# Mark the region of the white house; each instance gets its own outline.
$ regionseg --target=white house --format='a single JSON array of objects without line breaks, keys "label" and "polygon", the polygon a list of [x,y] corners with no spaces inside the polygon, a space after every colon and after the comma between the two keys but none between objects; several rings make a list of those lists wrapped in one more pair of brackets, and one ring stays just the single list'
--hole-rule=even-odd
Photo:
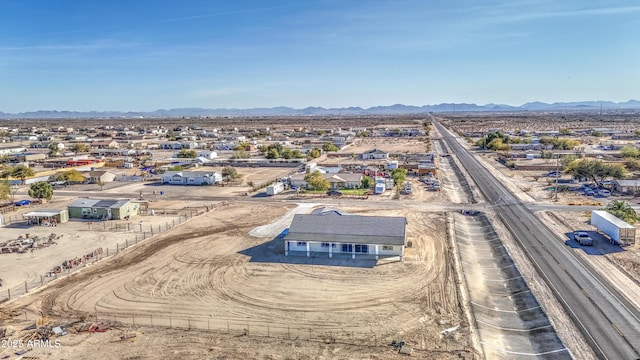
[{"label": "white house", "polygon": [[[363,175],[359,173],[322,173],[323,178],[329,181],[331,189],[358,188],[361,184]],[[307,188],[308,185],[304,178],[307,174],[303,173],[292,174],[290,180],[291,186],[294,187]]]},{"label": "white house", "polygon": [[371,150],[369,150],[365,152],[360,157],[364,160],[380,160],[389,159],[389,153],[381,150],[375,149]]},{"label": "white house", "polygon": [[217,184],[222,182],[222,174],[218,172],[208,171],[167,171],[162,174],[161,181],[163,184],[182,185],[210,185]]},{"label": "white house", "polygon": [[407,222],[405,217],[365,216],[353,215],[334,209],[316,209],[312,214],[295,214],[290,227],[284,236],[285,255],[300,255],[309,257],[313,254],[323,254],[331,259],[334,255],[356,259],[356,257],[368,259],[398,256],[402,261],[406,239],[406,226]]}]

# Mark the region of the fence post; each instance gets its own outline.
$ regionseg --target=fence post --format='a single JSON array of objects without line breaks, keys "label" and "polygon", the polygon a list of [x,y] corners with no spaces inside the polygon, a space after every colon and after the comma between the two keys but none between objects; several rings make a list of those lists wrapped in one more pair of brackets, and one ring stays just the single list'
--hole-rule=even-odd
[{"label": "fence post", "polygon": [[115,244],[117,245],[116,253],[119,252],[119,243]]},{"label": "fence post", "polygon": [[250,333],[249,324],[248,319],[246,325],[247,323],[247,337]]},{"label": "fence post", "polygon": [[210,319],[207,319],[208,327],[209,332],[210,330]]},{"label": "fence post", "polygon": [[41,286],[43,286],[43,277],[41,274],[40,277]]},{"label": "fence post", "polygon": [[7,289],[8,295],[8,300],[12,299],[11,298],[11,296],[10,289]]},{"label": "fence post", "polygon": [[130,246],[128,244],[128,239],[125,239],[126,244],[125,248],[126,247]]},{"label": "fence post", "polygon": [[230,329],[229,322],[227,319],[227,333],[230,334]]},{"label": "fence post", "polygon": [[312,336],[312,330],[313,329],[309,328],[309,340],[311,340]]},{"label": "fence post", "polygon": [[188,330],[191,330],[190,318],[188,318]]},{"label": "fence post", "polygon": [[107,246],[106,251],[106,255],[108,258],[109,254],[109,249]]},{"label": "fence post", "polygon": [[25,293],[27,293],[28,292],[27,281],[25,281]]},{"label": "fence post", "polygon": [[287,327],[287,338],[290,339],[290,328],[288,324]]}]

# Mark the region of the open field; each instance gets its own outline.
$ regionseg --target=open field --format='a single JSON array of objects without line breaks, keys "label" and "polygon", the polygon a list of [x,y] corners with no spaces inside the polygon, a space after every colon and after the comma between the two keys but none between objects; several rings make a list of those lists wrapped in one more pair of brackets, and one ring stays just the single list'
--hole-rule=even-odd
[{"label": "open field", "polygon": [[[384,212],[385,215],[406,215],[408,219],[408,237],[414,247],[407,249],[404,261],[375,266],[374,261],[309,258],[283,256],[283,244],[271,237],[254,237],[249,234],[272,235],[287,225],[288,221],[277,221],[291,210],[289,205],[235,203],[204,215],[119,254],[112,261],[102,262],[50,285],[35,296],[23,297],[12,303],[11,308],[26,307],[31,314],[42,313],[65,317],[83,313],[100,317],[135,315],[141,317],[153,315],[181,317],[208,318],[211,329],[226,329],[228,320],[268,324],[274,329],[287,327],[313,329],[314,334],[346,339],[354,333],[374,336],[383,344],[400,337],[417,350],[440,351],[445,345],[437,338],[440,331],[460,324],[463,328],[446,343],[448,349],[468,350],[467,328],[462,319],[446,243],[443,220],[427,213]],[[265,228],[259,226],[273,223],[278,225]],[[293,211],[309,211],[307,206]],[[375,215],[379,212],[368,210],[366,214]],[[345,209],[357,213],[359,209]]]}]

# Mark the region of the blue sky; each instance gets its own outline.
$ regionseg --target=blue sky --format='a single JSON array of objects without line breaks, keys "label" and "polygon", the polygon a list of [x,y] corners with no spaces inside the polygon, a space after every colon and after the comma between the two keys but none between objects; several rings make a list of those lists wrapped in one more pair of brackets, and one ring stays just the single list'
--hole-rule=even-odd
[{"label": "blue sky", "polygon": [[451,0],[271,0],[267,1],[165,0],[146,1],[126,0],[0,0],[0,111],[13,112],[44,110],[97,110],[146,111],[179,107],[240,108],[287,106],[299,108],[310,106],[334,107],[391,105],[396,103],[419,105],[449,102],[520,104],[530,101],[628,100],[640,98],[640,3],[635,0],[501,0],[491,1]]}]

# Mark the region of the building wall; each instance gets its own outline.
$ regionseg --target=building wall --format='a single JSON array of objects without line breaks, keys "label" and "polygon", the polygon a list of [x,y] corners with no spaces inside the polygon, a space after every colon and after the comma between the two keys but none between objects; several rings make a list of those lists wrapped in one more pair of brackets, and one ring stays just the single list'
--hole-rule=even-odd
[{"label": "building wall", "polygon": [[127,216],[132,217],[138,215],[139,211],[139,204],[130,202],[120,208],[114,209],[112,209],[112,219],[121,220],[125,218]]},{"label": "building wall", "polygon": [[[366,252],[358,251],[360,252],[355,252],[356,256],[364,254],[375,255],[376,253],[376,245],[372,244],[356,244],[333,242],[329,242],[325,243],[321,242],[309,242],[309,250],[313,253],[329,253],[331,248],[332,254],[344,253],[351,254],[356,245],[366,245],[367,247]],[[399,245],[378,245],[378,255],[383,256],[403,256],[403,246]],[[285,248],[292,252],[302,252],[306,253],[307,249],[306,243],[300,243],[296,241],[285,241]],[[343,245],[347,245],[346,251],[343,251]]]}]

